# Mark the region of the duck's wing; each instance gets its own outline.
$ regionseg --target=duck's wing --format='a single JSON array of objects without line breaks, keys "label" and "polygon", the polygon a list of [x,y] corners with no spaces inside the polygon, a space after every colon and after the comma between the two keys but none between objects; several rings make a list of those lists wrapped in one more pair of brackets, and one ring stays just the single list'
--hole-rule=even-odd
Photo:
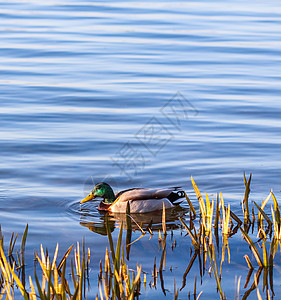
[{"label": "duck's wing", "polygon": [[[168,198],[169,200],[169,196],[174,192],[178,195],[178,198],[184,196],[184,195],[183,191],[173,187],[174,188],[156,189],[147,189],[141,188],[129,189],[121,192],[116,195],[116,201],[124,202],[129,201],[155,199],[159,199]],[[181,192],[181,195],[177,194]]]},{"label": "duck's wing", "polygon": [[117,193],[115,197],[117,199],[118,198],[123,194],[127,192],[135,190],[139,190],[143,188],[131,188],[129,189],[123,190]]}]

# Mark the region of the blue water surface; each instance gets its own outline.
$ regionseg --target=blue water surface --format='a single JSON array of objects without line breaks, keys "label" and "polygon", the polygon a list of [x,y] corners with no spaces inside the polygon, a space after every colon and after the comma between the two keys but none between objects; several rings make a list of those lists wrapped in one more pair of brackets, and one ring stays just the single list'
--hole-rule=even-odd
[{"label": "blue water surface", "polygon": [[[27,256],[32,258],[34,248],[38,251],[41,243],[52,251],[59,241],[61,254],[72,244],[84,237],[93,254],[92,271],[95,275],[108,243],[106,237],[88,230],[81,222],[89,217],[94,223],[102,224],[103,219],[96,210],[97,202],[87,207],[86,217],[80,210],[79,202],[91,189],[95,182],[106,180],[117,190],[133,187],[153,187],[182,186],[198,208],[190,180],[192,175],[202,192],[206,191],[215,199],[217,192],[222,191],[226,202],[239,214],[244,191],[243,173],[252,174],[251,199],[261,203],[272,189],[280,200],[281,130],[281,7],[279,1],[176,1],[123,1],[51,1],[13,0],[0,3],[0,32],[1,36],[0,55],[0,134],[0,223],[7,243],[12,232],[22,233],[28,222]],[[188,264],[190,240],[179,231],[174,232],[179,246],[170,254],[167,266],[174,266],[175,272],[167,275],[169,293],[173,294],[173,277],[181,286],[182,276]],[[156,255],[159,260],[158,239],[145,237],[132,247],[132,266],[138,261],[149,274]],[[234,272],[225,277],[226,291],[230,298],[234,297],[236,275],[240,277],[241,267],[247,275],[247,264],[241,259]],[[218,295],[212,278],[198,284],[198,291],[204,290],[201,298]],[[146,299],[157,296],[164,297],[161,288],[142,291]],[[184,299],[193,288],[195,269],[190,282],[180,293]],[[97,294],[97,285],[93,282],[89,292],[90,298]],[[26,268],[33,273],[32,263]],[[114,230],[113,235],[115,239],[119,230]],[[184,264],[178,257],[186,259]]]}]

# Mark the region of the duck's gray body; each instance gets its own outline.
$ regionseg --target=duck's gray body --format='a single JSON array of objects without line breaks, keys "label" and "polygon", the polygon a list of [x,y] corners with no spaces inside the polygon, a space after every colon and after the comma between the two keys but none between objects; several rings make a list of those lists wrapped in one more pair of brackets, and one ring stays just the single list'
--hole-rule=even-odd
[{"label": "duck's gray body", "polygon": [[166,209],[171,208],[181,203],[184,196],[184,191],[180,190],[177,188],[155,189],[149,189],[137,188],[123,191],[116,195],[116,199],[113,203],[109,205],[101,202],[98,209],[113,212],[122,213],[126,212],[127,205],[128,201],[130,205],[130,213],[145,213],[164,209],[163,208],[163,202]]}]

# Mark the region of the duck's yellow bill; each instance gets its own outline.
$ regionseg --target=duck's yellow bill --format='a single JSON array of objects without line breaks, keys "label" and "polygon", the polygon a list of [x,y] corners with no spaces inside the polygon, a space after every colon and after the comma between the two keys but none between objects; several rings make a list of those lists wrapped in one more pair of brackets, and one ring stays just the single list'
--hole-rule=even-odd
[{"label": "duck's yellow bill", "polygon": [[95,198],[96,197],[92,194],[94,193],[90,193],[89,195],[82,200],[81,199],[80,203],[84,203],[91,200]]}]

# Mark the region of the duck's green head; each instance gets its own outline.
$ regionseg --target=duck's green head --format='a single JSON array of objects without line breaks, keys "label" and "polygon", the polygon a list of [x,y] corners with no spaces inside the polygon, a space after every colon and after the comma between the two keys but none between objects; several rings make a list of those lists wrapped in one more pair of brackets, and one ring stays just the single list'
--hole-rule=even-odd
[{"label": "duck's green head", "polygon": [[103,201],[106,203],[113,203],[115,200],[115,196],[113,191],[111,187],[106,183],[102,182],[95,185],[95,186],[89,195],[80,202],[80,203],[84,203],[98,197],[104,199]]}]

